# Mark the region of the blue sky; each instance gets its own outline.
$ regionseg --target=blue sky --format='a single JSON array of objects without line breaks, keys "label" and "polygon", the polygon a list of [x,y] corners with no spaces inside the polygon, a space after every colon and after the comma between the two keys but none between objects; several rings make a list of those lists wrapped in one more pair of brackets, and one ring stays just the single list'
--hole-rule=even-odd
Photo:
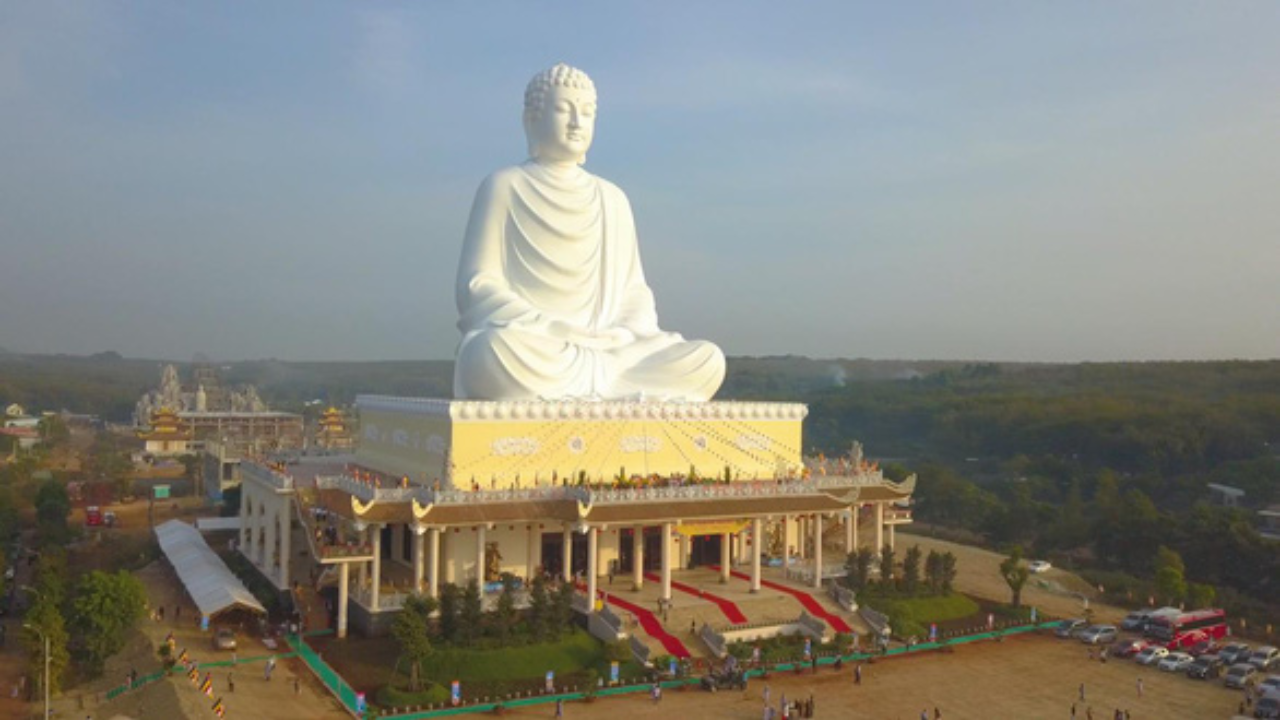
[{"label": "blue sky", "polygon": [[112,349],[129,356],[166,358],[399,359],[451,358],[458,339],[452,286],[472,194],[485,174],[525,158],[520,116],[523,86],[537,71],[562,60],[588,71],[600,92],[600,114],[587,168],[625,189],[635,210],[643,258],[663,327],[717,342],[731,355],[1077,361],[1280,357],[1280,4],[1273,2],[601,3],[67,2],[3,0],[0,14],[0,346],[11,351],[86,353]]}]

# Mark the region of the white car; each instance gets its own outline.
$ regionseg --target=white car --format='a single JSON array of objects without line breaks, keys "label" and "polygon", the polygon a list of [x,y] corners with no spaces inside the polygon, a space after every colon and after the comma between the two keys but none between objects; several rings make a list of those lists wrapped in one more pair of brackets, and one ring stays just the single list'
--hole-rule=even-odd
[{"label": "white car", "polygon": [[1036,560],[1028,562],[1028,570],[1032,573],[1042,573],[1052,568],[1052,564],[1047,561],[1041,560]]},{"label": "white car", "polygon": [[1137,663],[1144,665],[1152,665],[1157,663],[1169,654],[1168,648],[1160,646],[1149,646],[1137,654],[1134,658]]},{"label": "white car", "polygon": [[1189,653],[1181,652],[1174,652],[1168,654],[1157,663],[1156,668],[1162,671],[1175,672],[1183,672],[1194,662],[1194,658]]}]

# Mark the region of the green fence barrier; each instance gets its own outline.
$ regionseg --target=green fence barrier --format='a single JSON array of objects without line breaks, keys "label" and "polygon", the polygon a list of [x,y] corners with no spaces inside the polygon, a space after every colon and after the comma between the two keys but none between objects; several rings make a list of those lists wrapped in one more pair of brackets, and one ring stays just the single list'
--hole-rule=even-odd
[{"label": "green fence barrier", "polygon": [[295,635],[286,636],[286,641],[313,673],[343,705],[351,713],[358,716],[356,691],[300,637]]},{"label": "green fence barrier", "polygon": [[[912,646],[893,648],[881,653],[859,653],[818,658],[818,665],[833,665],[839,657],[844,662],[854,662],[894,656],[905,656],[926,651],[934,651],[946,647],[1025,633],[1057,624],[1053,622],[1043,622],[953,638],[940,642],[919,643]],[[568,702],[585,699],[587,692],[566,693],[542,695],[461,706],[396,714],[384,713],[377,716],[383,720],[423,720],[467,714],[491,712],[498,706],[509,708],[551,703],[561,700]],[[594,693],[595,697],[602,697],[651,691],[652,683],[639,685],[603,688]],[[701,676],[659,682],[664,689],[675,688],[685,685],[701,685]],[[798,665],[803,668],[811,667],[812,661],[776,664],[768,673],[794,671]],[[746,671],[747,678],[759,677],[765,674],[764,668]]]}]

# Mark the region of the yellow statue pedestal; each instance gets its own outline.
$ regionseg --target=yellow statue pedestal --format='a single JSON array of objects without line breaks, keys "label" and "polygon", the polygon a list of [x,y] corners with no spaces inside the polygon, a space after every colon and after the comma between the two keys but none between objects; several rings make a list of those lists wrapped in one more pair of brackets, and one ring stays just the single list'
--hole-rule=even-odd
[{"label": "yellow statue pedestal", "polygon": [[584,473],[588,483],[613,479],[620,474],[670,476],[695,472],[702,477],[724,477],[727,469],[733,480],[768,478],[801,468],[802,425],[808,407],[797,403],[596,401],[468,401],[362,395],[357,398],[361,424],[361,437],[356,457],[360,465],[397,477],[407,476],[412,484],[431,486],[436,482],[460,488],[503,489],[576,482]]}]

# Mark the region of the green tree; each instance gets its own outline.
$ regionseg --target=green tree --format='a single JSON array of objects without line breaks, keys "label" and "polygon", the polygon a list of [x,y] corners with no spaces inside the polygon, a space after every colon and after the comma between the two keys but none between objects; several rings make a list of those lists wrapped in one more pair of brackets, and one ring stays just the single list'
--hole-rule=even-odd
[{"label": "green tree", "polygon": [[[41,637],[41,633],[48,639],[49,653],[49,690],[52,695],[60,691],[62,686],[61,679],[70,663],[69,638],[66,628],[66,622],[58,605],[44,598],[39,598],[34,606],[29,609],[24,620],[23,631],[24,639],[29,651],[29,677],[37,678],[37,688],[43,689],[45,666],[45,643]],[[35,627],[39,632],[30,628]]]},{"label": "green tree", "polygon": [[924,562],[924,574],[925,584],[931,594],[936,595],[941,593],[942,583],[942,554],[934,550],[930,550]]},{"label": "green tree", "polygon": [[481,637],[484,619],[483,604],[478,582],[473,579],[467,585],[463,592],[459,616],[460,627],[459,632],[459,640],[468,645],[473,643]]},{"label": "green tree", "polygon": [[46,547],[41,551],[34,579],[33,585],[41,601],[46,601],[61,609],[66,603],[67,598],[68,568],[66,549],[59,547]]},{"label": "green tree", "polygon": [[1156,553],[1154,563],[1156,591],[1160,597],[1173,604],[1183,601],[1187,594],[1187,584],[1185,578],[1185,566],[1180,555],[1167,547],[1160,545]]},{"label": "green tree", "polygon": [[552,609],[546,581],[542,575],[536,575],[530,585],[529,598],[529,607],[527,613],[527,619],[530,632],[536,641],[542,641],[548,639],[551,634],[550,629],[552,625]]},{"label": "green tree", "polygon": [[1011,590],[1011,605],[1015,608],[1021,607],[1021,592],[1029,576],[1029,570],[1023,562],[1022,547],[1015,545],[1010,554],[1000,565],[1001,575]]},{"label": "green tree", "polygon": [[922,552],[918,545],[913,545],[904,555],[902,571],[902,581],[905,591],[911,595],[915,595],[919,588],[920,582]]},{"label": "green tree", "polygon": [[34,500],[38,530],[42,546],[60,545],[65,543],[70,535],[67,520],[71,511],[71,504],[65,486],[57,480],[51,479],[43,482],[38,486]]},{"label": "green tree", "polygon": [[1217,594],[1216,590],[1212,585],[1197,583],[1189,583],[1187,587],[1187,594],[1188,602],[1192,608],[1198,609],[1212,607],[1215,601]]},{"label": "green tree", "polygon": [[64,444],[70,437],[70,432],[66,424],[59,415],[49,415],[42,418],[38,424],[38,429],[42,443],[52,447]]},{"label": "green tree", "polygon": [[447,643],[456,644],[460,639],[460,616],[462,601],[462,592],[454,583],[446,583],[440,588],[439,605],[439,626],[441,638]]},{"label": "green tree", "polygon": [[430,615],[436,610],[438,603],[428,596],[414,594],[406,598],[402,610],[397,616],[392,626],[392,634],[400,646],[402,657],[410,662],[410,692],[417,692],[422,690],[421,668],[423,663],[429,659],[434,650],[430,638]]},{"label": "green tree", "polygon": [[941,590],[943,594],[951,594],[954,582],[957,575],[957,558],[952,552],[948,551],[942,555],[940,579],[941,581]]},{"label": "green tree", "polygon": [[122,570],[111,574],[100,571],[92,571],[81,580],[72,604],[71,620],[77,636],[79,645],[84,651],[83,664],[91,675],[100,675],[105,660],[122,649],[127,633],[145,613],[146,593],[141,581],[128,572]]},{"label": "green tree", "polygon": [[510,643],[512,635],[519,618],[515,605],[517,588],[517,578],[509,572],[503,572],[500,577],[502,585],[502,589],[492,614],[493,629],[500,643],[504,646]]},{"label": "green tree", "polygon": [[879,560],[880,580],[881,585],[887,589],[894,588],[895,552],[892,546],[886,544],[881,548]]},{"label": "green tree", "polygon": [[861,547],[847,555],[845,564],[846,574],[844,581],[845,585],[856,592],[865,589],[870,579],[872,566],[875,560],[875,553],[871,548]]},{"label": "green tree", "polygon": [[573,611],[572,604],[575,593],[573,583],[562,580],[557,587],[552,603],[554,623],[552,630],[556,638],[572,630]]}]

